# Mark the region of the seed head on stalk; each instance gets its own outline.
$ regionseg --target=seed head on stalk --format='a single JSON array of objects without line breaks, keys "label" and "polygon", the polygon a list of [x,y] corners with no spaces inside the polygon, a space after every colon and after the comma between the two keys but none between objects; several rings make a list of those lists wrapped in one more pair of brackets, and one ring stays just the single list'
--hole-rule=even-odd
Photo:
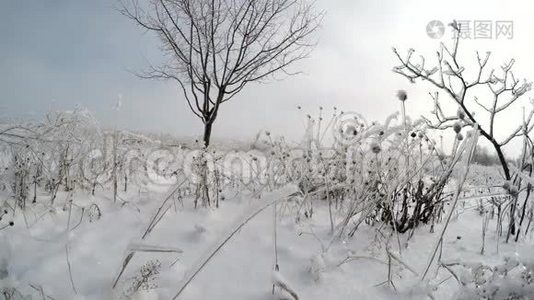
[{"label": "seed head on stalk", "polygon": [[403,102],[407,100],[407,92],[404,90],[398,90],[397,95],[398,99]]}]

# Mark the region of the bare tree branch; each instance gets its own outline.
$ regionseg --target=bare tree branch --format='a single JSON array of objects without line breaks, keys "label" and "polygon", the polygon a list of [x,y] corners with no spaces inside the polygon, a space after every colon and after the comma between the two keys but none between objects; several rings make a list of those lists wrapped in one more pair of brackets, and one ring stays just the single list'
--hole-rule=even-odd
[{"label": "bare tree branch", "polygon": [[307,0],[147,0],[141,3],[137,0],[120,0],[120,12],[145,30],[155,33],[160,39],[163,51],[168,62],[158,67],[151,66],[148,71],[139,76],[143,78],[175,80],[185,97],[189,107],[205,124],[204,143],[208,145],[212,125],[216,118],[221,104],[230,100],[249,83],[266,80],[276,74],[295,75],[288,68],[296,62],[307,57],[316,43],[314,35],[321,23],[323,12],[314,12],[314,3]]},{"label": "bare tree branch", "polygon": [[[516,60],[511,59],[508,63],[500,67],[503,75],[496,75],[494,68],[485,77],[487,66],[491,53],[487,52],[483,59],[477,51],[476,55],[478,66],[474,73],[476,77],[471,81],[466,78],[465,69],[458,60],[458,54],[460,34],[460,25],[454,21],[451,25],[456,33],[452,48],[442,44],[437,54],[437,65],[431,68],[425,68],[425,60],[423,56],[417,63],[412,57],[415,50],[410,49],[404,59],[394,47],[393,51],[401,65],[393,67],[393,71],[405,77],[413,83],[418,79],[429,82],[435,87],[445,92],[458,105],[463,117],[457,116],[446,117],[441,108],[438,98],[438,94],[431,95],[434,101],[434,108],[433,112],[436,122],[425,119],[429,127],[442,130],[452,127],[456,123],[460,122],[464,126],[472,126],[479,124],[480,133],[493,145],[500,159],[506,179],[510,181],[511,175],[502,148],[515,138],[524,135],[528,135],[534,127],[533,116],[534,112],[531,108],[525,123],[513,131],[501,141],[497,140],[495,132],[496,124],[496,118],[501,112],[505,111],[520,100],[532,87],[532,82],[517,80],[511,70]],[[467,97],[475,87],[486,87],[491,95],[490,104],[485,103],[475,96],[472,98],[475,105],[481,108],[488,116],[488,125],[484,129],[480,124],[481,118],[475,118]]]}]

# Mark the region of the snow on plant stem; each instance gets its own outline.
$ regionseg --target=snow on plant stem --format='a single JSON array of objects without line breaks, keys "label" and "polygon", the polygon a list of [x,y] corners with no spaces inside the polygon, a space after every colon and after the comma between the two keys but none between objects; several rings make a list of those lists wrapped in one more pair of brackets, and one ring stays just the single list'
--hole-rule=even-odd
[{"label": "snow on plant stem", "polygon": [[[479,133],[478,128],[478,124],[475,124],[473,130],[473,134],[469,141],[469,145],[467,145],[468,140],[464,141],[459,150],[459,154],[466,150],[468,151],[464,170],[458,183],[453,202],[451,206],[444,225],[442,229],[438,239],[437,239],[430,256],[425,270],[422,275],[421,280],[422,282],[424,280],[433,262],[434,262],[435,256],[439,247],[443,242],[443,237],[446,231],[452,216],[455,210],[464,183],[467,177],[469,170],[470,163],[472,158],[478,141]],[[457,159],[459,159],[461,155],[457,155]],[[464,148],[469,147],[468,150]],[[452,167],[455,164],[451,164]]]},{"label": "snow on plant stem", "polygon": [[295,192],[295,187],[287,187],[272,195],[272,199],[262,199],[265,201],[260,201],[251,207],[231,226],[227,230],[218,240],[209,247],[207,252],[198,259],[192,266],[178,286],[178,290],[172,299],[177,299],[187,286],[192,282],[195,277],[207,264],[223,247],[240,229],[256,216],[267,208],[286,199],[288,195]]}]

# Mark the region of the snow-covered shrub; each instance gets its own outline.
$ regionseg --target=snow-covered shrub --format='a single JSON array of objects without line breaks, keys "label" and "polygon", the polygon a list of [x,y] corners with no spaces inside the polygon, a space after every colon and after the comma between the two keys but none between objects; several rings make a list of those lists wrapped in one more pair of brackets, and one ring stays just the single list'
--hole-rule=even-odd
[{"label": "snow-covered shrub", "polygon": [[31,155],[31,154],[28,150],[30,146],[29,145],[25,145],[21,147],[13,147],[16,148],[12,150],[12,159],[11,163],[8,168],[11,170],[10,178],[11,186],[11,191],[14,197],[16,202],[19,207],[23,208],[25,207],[29,192],[30,177],[31,169],[33,161]]},{"label": "snow-covered shrub", "polygon": [[[421,223],[432,224],[438,221],[444,208],[448,195],[444,193],[444,189],[449,180],[460,155],[457,151],[462,141],[457,138],[451,154],[447,156],[435,147],[435,143],[426,134],[423,120],[413,122],[403,115],[402,122],[395,122],[399,114],[393,114],[382,123],[368,122],[358,113],[339,113],[336,108],[330,123],[322,117],[324,110],[320,109],[319,117],[315,119],[308,115],[308,128],[301,147],[296,149],[286,143],[274,142],[269,136],[273,160],[277,163],[286,182],[295,183],[301,192],[292,199],[296,206],[297,218],[313,216],[313,199],[326,200],[334,211],[344,216],[337,226],[340,233],[354,234],[360,224],[364,222],[370,225],[377,223],[385,223],[391,225],[397,232],[405,232],[416,227]],[[325,147],[323,137],[331,133],[332,146]],[[320,127],[325,123],[329,124],[325,127]]]},{"label": "snow-covered shrub", "polygon": [[131,278],[130,282],[130,286],[125,290],[124,295],[128,300],[135,294],[139,291],[144,290],[148,290],[157,288],[157,277],[160,272],[161,268],[161,262],[158,260],[150,260],[140,267],[133,278]]},{"label": "snow-covered shrub", "polygon": [[4,287],[0,288],[0,296],[1,296],[6,300],[22,300],[31,299],[31,296],[26,296],[21,293],[18,289],[11,287]]},{"label": "snow-covered shrub", "polygon": [[460,289],[457,298],[462,299],[532,299],[534,296],[534,262],[531,257],[505,257],[502,263],[495,266],[491,266],[480,263],[468,263],[464,262],[442,263],[456,279],[460,285]]},{"label": "snow-covered shrub", "polygon": [[90,205],[88,209],[87,214],[89,221],[90,222],[94,222],[100,219],[102,215],[101,211],[98,205],[94,203]]},{"label": "snow-covered shrub", "polygon": [[19,206],[24,207],[28,199],[32,196],[32,202],[37,202],[37,189],[42,188],[51,195],[52,204],[61,186],[67,191],[74,189],[79,176],[77,167],[87,146],[85,139],[90,131],[95,130],[95,122],[90,113],[84,110],[73,111],[48,113],[43,120],[36,122],[31,122],[7,124],[0,124],[2,131],[2,158],[9,158],[9,163],[3,165],[4,179],[4,184],[9,187],[12,194]]}]

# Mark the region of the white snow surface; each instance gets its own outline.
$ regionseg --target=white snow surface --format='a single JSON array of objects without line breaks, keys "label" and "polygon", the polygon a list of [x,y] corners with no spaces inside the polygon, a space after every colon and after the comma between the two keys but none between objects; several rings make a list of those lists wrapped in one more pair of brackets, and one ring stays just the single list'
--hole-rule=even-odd
[{"label": "white snow surface", "polygon": [[[18,214],[13,227],[0,231],[0,268],[4,263],[9,276],[0,280],[0,285],[14,287],[26,294],[38,295],[30,285],[41,288],[45,295],[59,299],[172,299],[186,275],[196,268],[199,262],[239,224],[242,216],[270,201],[282,198],[295,189],[290,187],[264,194],[259,200],[244,195],[222,201],[219,208],[193,208],[192,202],[185,201],[183,208],[179,203],[172,207],[146,240],[140,242],[141,235],[165,195],[165,188],[155,187],[145,192],[132,191],[121,196],[127,203],[113,203],[102,190],[93,197],[81,192],[74,195],[74,203],[83,207],[95,202],[102,211],[102,219],[90,223],[85,215],[79,226],[80,210],[73,208],[70,233],[66,234],[68,210],[50,208],[41,204],[33,205],[24,215]],[[288,282],[301,299],[427,299],[428,288],[406,268],[395,263],[393,279],[398,292],[385,285],[379,285],[387,279],[388,267],[384,249],[380,249],[374,241],[375,233],[373,229],[362,226],[353,237],[333,242],[326,252],[321,249],[332,240],[327,205],[317,202],[313,218],[295,222],[294,216],[279,209],[277,224],[277,246],[279,270],[274,272],[273,227],[272,208],[267,208],[249,221],[213,256],[185,289],[178,299],[279,299],[288,295],[276,290],[273,295],[273,280]],[[453,219],[445,236],[442,261],[460,260],[494,265],[500,263],[504,256],[532,256],[532,242],[500,244],[497,250],[494,224],[491,220],[486,238],[486,254],[480,255],[482,218],[473,210],[464,210]],[[429,227],[418,228],[406,247],[402,236],[403,252],[393,249],[403,262],[418,272],[424,269],[437,235],[429,232]],[[142,265],[156,258],[162,265],[151,287],[128,296],[127,292]],[[458,284],[442,269],[435,278],[444,280],[433,293],[435,299],[455,299],[458,291]],[[111,286],[124,258],[133,245],[137,249],[175,250],[164,252],[137,252],[114,290]],[[67,244],[74,288],[70,282],[66,253]],[[349,255],[359,258],[337,266]],[[63,201],[68,195],[60,194],[57,201]]]}]

